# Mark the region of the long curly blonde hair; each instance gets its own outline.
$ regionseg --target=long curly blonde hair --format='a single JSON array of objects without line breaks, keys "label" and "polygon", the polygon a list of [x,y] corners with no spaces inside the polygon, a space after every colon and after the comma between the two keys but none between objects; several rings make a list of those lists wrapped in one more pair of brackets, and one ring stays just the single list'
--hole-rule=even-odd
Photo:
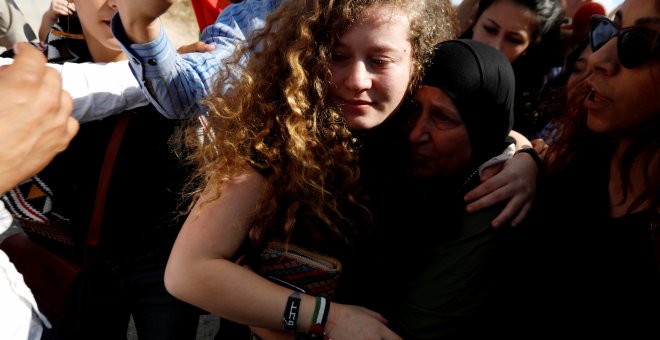
[{"label": "long curly blonde hair", "polygon": [[240,174],[249,166],[264,174],[267,184],[256,210],[249,237],[254,244],[262,245],[274,236],[290,240],[294,230],[307,229],[308,235],[333,237],[347,241],[355,226],[356,211],[363,211],[358,190],[359,171],[355,139],[345,123],[341,112],[329,98],[331,48],[366,8],[376,5],[390,6],[407,14],[411,23],[410,41],[413,48],[414,66],[412,84],[416,82],[436,43],[456,36],[457,21],[449,1],[440,0],[286,0],[268,18],[264,29],[256,32],[225,66],[216,83],[214,93],[202,102],[209,110],[207,117],[209,138],[199,138],[198,128],[190,128],[187,140],[192,149],[190,158],[197,166],[193,182],[198,190],[192,196],[198,195],[202,188],[215,188],[211,200],[220,197],[223,184]]}]

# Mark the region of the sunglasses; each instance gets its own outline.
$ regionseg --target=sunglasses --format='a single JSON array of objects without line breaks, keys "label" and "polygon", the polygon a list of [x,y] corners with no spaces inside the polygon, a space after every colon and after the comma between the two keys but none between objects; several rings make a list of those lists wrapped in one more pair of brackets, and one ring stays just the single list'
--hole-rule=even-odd
[{"label": "sunglasses", "polygon": [[660,55],[660,48],[658,48],[659,32],[655,30],[642,27],[630,27],[621,29],[621,27],[606,17],[601,15],[593,15],[590,24],[590,32],[589,37],[592,49],[595,52],[613,38],[618,36],[617,48],[620,64],[626,68],[631,69],[636,67],[644,63],[652,58],[658,58]]}]

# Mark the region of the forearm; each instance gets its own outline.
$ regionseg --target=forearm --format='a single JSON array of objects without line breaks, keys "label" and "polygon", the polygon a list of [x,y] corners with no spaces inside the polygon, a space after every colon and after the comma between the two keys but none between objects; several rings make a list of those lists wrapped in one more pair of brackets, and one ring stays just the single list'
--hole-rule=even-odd
[{"label": "forearm", "polygon": [[122,18],[121,21],[126,35],[132,43],[140,44],[155,40],[160,34],[161,26],[158,18],[168,10],[176,0],[143,0],[139,1],[131,0],[116,0],[117,11]]},{"label": "forearm", "polygon": [[58,20],[59,16],[51,10],[47,10],[42,17],[41,23],[39,28],[38,37],[41,42],[45,41],[49,33],[51,28]]},{"label": "forearm", "polygon": [[180,118],[203,112],[199,102],[212,92],[215,77],[224,61],[232,55],[237,44],[244,42],[254,31],[263,27],[266,16],[279,5],[280,0],[265,0],[259,1],[245,0],[240,3],[233,4],[224,9],[215,24],[206,28],[201,35],[201,41],[215,46],[214,51],[201,53],[188,53],[180,56],[167,39],[165,32],[161,29],[154,39],[141,44],[135,43],[124,30],[123,16],[115,16],[112,23],[112,31],[129,59],[131,67],[140,84],[144,87],[150,102],[167,118]]},{"label": "forearm", "polygon": [[[292,294],[292,290],[274,284],[248,269],[239,266],[229,261],[220,259],[208,259],[187,263],[175,270],[169,263],[166,275],[166,286],[171,294],[181,300],[185,301],[224,318],[243,324],[277,330],[283,330],[283,320],[285,308],[288,297]],[[298,332],[305,333],[309,330],[315,305],[315,298],[301,293],[301,301],[297,323]],[[186,278],[184,283],[180,278]]]}]

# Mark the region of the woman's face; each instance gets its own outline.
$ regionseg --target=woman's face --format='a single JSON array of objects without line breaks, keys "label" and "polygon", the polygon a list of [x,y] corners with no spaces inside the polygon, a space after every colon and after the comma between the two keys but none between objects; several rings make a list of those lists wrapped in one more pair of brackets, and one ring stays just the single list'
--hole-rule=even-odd
[{"label": "woman's face", "polygon": [[412,174],[417,177],[449,176],[455,174],[468,164],[472,151],[468,132],[455,105],[449,96],[440,88],[428,86],[420,86],[414,93],[415,109],[412,114],[414,124],[409,134],[409,142],[411,149],[413,167]]},{"label": "woman's face", "polygon": [[331,72],[332,76],[331,95],[341,105],[345,119],[350,128],[358,130],[372,128],[380,124],[398,108],[407,92],[412,75],[413,65],[412,47],[409,39],[410,25],[409,18],[399,9],[383,6],[374,6],[364,11],[361,17],[350,30],[343,35],[332,51]]},{"label": "woman's face", "polygon": [[96,40],[104,47],[113,50],[120,50],[118,43],[111,32],[110,26],[110,22],[113,16],[116,12],[116,8],[113,1],[103,0],[75,0],[76,10],[82,26],[86,40]]},{"label": "woman's face", "polygon": [[530,45],[536,23],[535,21],[536,17],[533,11],[522,5],[509,0],[499,0],[493,2],[480,16],[473,27],[473,35],[472,39],[485,43],[501,51],[507,58],[511,62],[515,61]]},{"label": "woman's face", "polygon": [[[590,88],[590,93],[583,103],[588,112],[587,124],[593,131],[615,135],[624,135],[656,117],[660,111],[660,60],[653,59],[631,69],[625,68],[620,64],[617,48],[618,37],[614,37],[589,57],[587,65],[591,74],[587,79],[587,83]],[[660,16],[654,2],[649,0],[627,0],[622,6],[614,21],[618,23],[623,27],[640,26],[655,30],[660,30]]]}]

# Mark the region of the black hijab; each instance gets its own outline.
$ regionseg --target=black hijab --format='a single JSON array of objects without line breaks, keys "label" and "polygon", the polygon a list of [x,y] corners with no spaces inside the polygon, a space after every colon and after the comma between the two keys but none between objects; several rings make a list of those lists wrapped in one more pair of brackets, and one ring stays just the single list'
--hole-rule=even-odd
[{"label": "black hijab", "polygon": [[431,62],[426,68],[421,85],[432,86],[442,89],[453,101],[467,129],[472,146],[471,164],[480,164],[501,153],[504,149],[508,135],[513,125],[513,111],[515,87],[515,76],[510,63],[502,53],[492,47],[474,40],[460,39],[443,42],[437,45]]}]

